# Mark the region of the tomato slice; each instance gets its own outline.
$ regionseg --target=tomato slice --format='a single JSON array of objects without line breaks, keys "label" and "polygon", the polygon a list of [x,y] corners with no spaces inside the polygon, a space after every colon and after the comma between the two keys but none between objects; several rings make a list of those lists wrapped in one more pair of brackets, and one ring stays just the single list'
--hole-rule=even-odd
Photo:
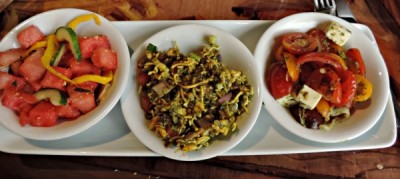
[{"label": "tomato slice", "polygon": [[307,85],[318,92],[323,95],[324,99],[331,102],[332,103],[337,104],[341,102],[342,96],[342,88],[339,77],[335,71],[329,68],[316,68],[310,75],[306,82],[306,86]]},{"label": "tomato slice", "polygon": [[315,38],[308,35],[306,33],[294,32],[295,33],[290,33],[283,35],[282,40],[282,44],[284,49],[289,52],[296,55],[300,55],[314,51],[318,46],[318,42]]},{"label": "tomato slice", "polygon": [[334,67],[336,71],[343,71],[345,70],[345,66],[339,61],[333,57],[331,53],[321,52],[312,52],[301,56],[297,59],[297,63],[300,65],[301,65],[307,62],[320,62],[326,64],[328,64]]},{"label": "tomato slice", "polygon": [[342,88],[342,95],[341,102],[333,105],[338,107],[342,107],[347,105],[351,105],[355,95],[357,87],[356,78],[354,74],[351,71],[347,70],[345,71],[344,71],[339,74]]},{"label": "tomato slice", "polygon": [[284,60],[283,52],[284,52],[283,46],[280,46],[276,51],[274,55],[275,55],[275,60],[279,62],[285,61]]},{"label": "tomato slice", "polygon": [[284,63],[278,62],[279,63],[274,63],[271,67],[267,77],[268,81],[268,86],[269,90],[274,98],[278,99],[289,94],[292,90],[294,84],[288,76],[288,72],[286,68]]},{"label": "tomato slice", "polygon": [[347,58],[351,61],[355,61],[357,63],[358,69],[358,73],[356,73],[362,76],[365,76],[366,71],[365,69],[365,65],[360,52],[357,48],[350,48],[352,49],[347,50],[346,54]]},{"label": "tomato slice", "polygon": [[310,30],[306,33],[310,36],[313,37],[317,40],[319,44],[318,45],[318,52],[329,52],[330,50],[330,43],[328,38],[326,37],[325,32],[320,29],[316,28],[314,28]]}]

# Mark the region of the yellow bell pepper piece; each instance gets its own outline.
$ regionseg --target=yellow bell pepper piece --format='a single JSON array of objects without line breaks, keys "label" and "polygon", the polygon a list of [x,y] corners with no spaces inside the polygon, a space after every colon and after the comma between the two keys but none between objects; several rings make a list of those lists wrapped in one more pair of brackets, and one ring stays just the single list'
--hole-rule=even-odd
[{"label": "yellow bell pepper piece", "polygon": [[328,121],[329,120],[330,110],[330,106],[328,102],[323,98],[321,98],[316,107],[318,112],[325,118],[325,121]]},{"label": "yellow bell pepper piece", "polygon": [[105,76],[94,75],[90,74],[80,76],[73,79],[73,81],[77,84],[83,83],[89,81],[96,82],[104,85],[109,83],[113,78],[113,74],[110,70]]},{"label": "yellow bell pepper piece", "polygon": [[75,82],[71,80],[62,74],[56,71],[50,64],[50,62],[52,58],[55,54],[57,47],[56,49],[56,44],[57,42],[55,37],[54,34],[52,34],[48,36],[47,41],[47,46],[43,56],[41,59],[42,65],[51,73],[59,78],[71,83],[75,84]]},{"label": "yellow bell pepper piece", "polygon": [[288,73],[293,82],[297,82],[299,78],[300,72],[296,61],[296,57],[290,53],[286,52],[283,52],[284,61],[285,61],[287,69],[288,69]]},{"label": "yellow bell pepper piece", "polygon": [[25,52],[23,55],[23,58],[26,58],[31,52],[40,48],[46,47],[47,46],[47,42],[45,39],[44,41],[40,41],[35,43],[26,51]]},{"label": "yellow bell pepper piece", "polygon": [[78,16],[68,23],[67,26],[73,29],[74,31],[76,28],[80,23],[88,21],[93,19],[97,25],[101,25],[101,21],[99,17],[95,14],[91,13],[93,14],[86,14]]},{"label": "yellow bell pepper piece", "polygon": [[362,101],[366,101],[367,100],[371,97],[373,89],[373,86],[369,80],[364,77],[360,75],[356,74],[356,79],[357,87],[354,99],[353,100],[358,102]]}]

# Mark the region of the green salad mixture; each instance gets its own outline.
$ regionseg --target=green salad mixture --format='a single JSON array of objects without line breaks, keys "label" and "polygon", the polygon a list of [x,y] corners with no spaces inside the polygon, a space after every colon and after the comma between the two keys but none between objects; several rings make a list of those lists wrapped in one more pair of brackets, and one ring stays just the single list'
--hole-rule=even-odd
[{"label": "green salad mixture", "polygon": [[158,51],[156,46],[149,44],[146,51],[146,55],[138,61],[137,65],[138,69],[137,73],[141,106],[145,112],[145,116],[149,123],[149,128],[154,131],[163,141],[166,147],[176,147],[185,152],[198,150],[209,145],[212,139],[218,136],[225,136],[237,130],[237,124],[236,122],[241,114],[248,112],[248,107],[254,94],[254,89],[249,83],[247,77],[240,71],[226,68],[221,62],[222,58],[216,40],[216,36],[211,35],[207,37],[208,44],[196,52],[193,52],[186,56],[181,53],[176,43],[171,48],[166,51]]}]

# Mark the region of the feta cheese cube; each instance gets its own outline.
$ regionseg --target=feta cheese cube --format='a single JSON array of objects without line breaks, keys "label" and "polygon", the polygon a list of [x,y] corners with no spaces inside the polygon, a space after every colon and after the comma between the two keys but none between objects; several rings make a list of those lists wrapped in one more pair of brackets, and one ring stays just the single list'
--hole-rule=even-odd
[{"label": "feta cheese cube", "polygon": [[322,95],[318,93],[318,92],[306,85],[304,85],[297,95],[297,100],[300,101],[301,104],[300,105],[304,108],[309,109],[311,110],[315,108],[322,96]]},{"label": "feta cheese cube", "polygon": [[347,29],[339,24],[335,22],[331,22],[327,28],[325,29],[325,33],[327,37],[328,38],[338,45],[341,46],[343,46],[348,40],[351,36],[351,32]]}]

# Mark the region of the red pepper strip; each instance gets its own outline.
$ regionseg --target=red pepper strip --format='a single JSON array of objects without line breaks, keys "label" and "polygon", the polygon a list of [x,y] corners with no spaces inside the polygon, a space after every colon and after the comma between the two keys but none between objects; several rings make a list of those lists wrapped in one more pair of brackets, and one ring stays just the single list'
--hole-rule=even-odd
[{"label": "red pepper strip", "polygon": [[41,59],[42,65],[51,73],[59,78],[64,80],[73,84],[75,84],[75,82],[71,80],[62,74],[56,71],[50,64],[50,62],[54,55],[56,51],[56,39],[54,35],[55,34],[52,34],[48,36],[47,41],[47,46],[43,56]]},{"label": "red pepper strip", "polygon": [[365,69],[365,65],[360,52],[357,48],[353,48],[349,49],[346,53],[347,58],[350,60],[356,61],[358,65],[359,72],[358,74],[362,76],[365,76],[366,71]]},{"label": "red pepper strip", "polygon": [[347,68],[344,66],[329,53],[323,52],[312,52],[301,56],[297,59],[297,64],[300,65],[301,65],[307,62],[320,62],[328,64],[334,67],[336,71],[345,71],[343,70]]},{"label": "red pepper strip", "polygon": [[326,100],[332,102],[330,103],[338,104],[341,102],[342,96],[342,88],[338,74],[333,70],[328,68],[317,68],[311,73],[306,82],[307,85],[321,94]]}]

